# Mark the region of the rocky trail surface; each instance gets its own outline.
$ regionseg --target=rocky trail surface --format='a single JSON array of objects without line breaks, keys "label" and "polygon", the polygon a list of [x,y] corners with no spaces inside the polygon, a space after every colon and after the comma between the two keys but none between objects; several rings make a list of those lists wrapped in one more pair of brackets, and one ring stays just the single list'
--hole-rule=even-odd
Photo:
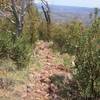
[{"label": "rocky trail surface", "polygon": [[[60,95],[59,93],[62,91],[65,86],[66,85],[70,84],[72,81],[72,74],[70,70],[68,69],[64,69],[66,68],[62,65],[64,64],[57,64],[55,63],[55,59],[56,59],[54,54],[53,53],[52,49],[49,48],[49,43],[47,42],[43,42],[43,41],[39,43],[38,43],[36,48],[35,51],[36,55],[39,55],[36,57],[39,57],[40,61],[43,65],[44,67],[39,70],[35,69],[34,67],[30,69],[30,72],[28,78],[29,76],[29,81],[27,85],[27,90],[26,95],[22,98],[25,100],[63,100]],[[70,100],[69,98],[68,100]]]},{"label": "rocky trail surface", "polygon": [[14,90],[5,91],[7,90],[0,90],[0,100],[74,100],[71,98],[79,95],[77,91],[76,92],[77,86],[75,81],[73,81],[73,76],[71,70],[69,70],[69,68],[64,67],[63,63],[61,62],[60,62],[63,58],[59,57],[61,56],[56,56],[56,55],[52,49],[50,48],[52,44],[52,43],[40,41],[36,43],[36,46],[33,55],[35,58],[36,59],[31,59],[37,64],[33,64],[31,68],[30,66],[29,68],[26,78],[27,76],[27,80],[23,83],[21,83],[22,85],[15,86],[13,89]]}]

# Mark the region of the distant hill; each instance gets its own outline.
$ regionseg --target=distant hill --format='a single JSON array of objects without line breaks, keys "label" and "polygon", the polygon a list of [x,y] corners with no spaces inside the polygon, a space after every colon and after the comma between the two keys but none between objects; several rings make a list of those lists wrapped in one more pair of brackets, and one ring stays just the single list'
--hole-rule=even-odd
[{"label": "distant hill", "polygon": [[[88,8],[82,7],[78,7],[64,6],[54,5],[50,5],[51,15],[53,21],[60,22],[68,22],[74,20],[81,20],[83,23],[88,24],[90,23],[89,13],[90,14],[94,12],[94,8]],[[37,4],[37,8],[41,11],[41,5]]]}]

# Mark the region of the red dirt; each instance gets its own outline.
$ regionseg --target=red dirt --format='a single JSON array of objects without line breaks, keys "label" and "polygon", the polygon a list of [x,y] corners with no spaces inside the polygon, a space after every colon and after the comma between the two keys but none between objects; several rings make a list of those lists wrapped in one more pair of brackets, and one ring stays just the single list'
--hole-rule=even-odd
[{"label": "red dirt", "polygon": [[50,77],[55,76],[53,75],[64,76],[68,81],[71,80],[72,80],[72,74],[69,69],[65,69],[63,65],[61,64],[58,65],[54,63],[55,56],[54,55],[52,51],[49,47],[49,43],[43,42],[42,42],[38,43],[38,44],[35,50],[36,50],[36,52],[39,56],[41,58],[41,62],[45,63],[44,64],[44,67],[40,70],[39,71],[34,69],[34,66],[30,71],[29,76],[29,80],[26,90],[26,94],[24,94],[23,99],[26,100],[58,100],[57,97],[56,93],[55,93],[57,89],[57,88],[50,79]]}]

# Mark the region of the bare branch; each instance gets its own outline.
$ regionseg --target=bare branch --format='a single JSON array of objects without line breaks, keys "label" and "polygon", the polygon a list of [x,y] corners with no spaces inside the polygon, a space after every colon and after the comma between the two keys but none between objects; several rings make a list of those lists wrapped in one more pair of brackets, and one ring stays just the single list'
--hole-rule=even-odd
[{"label": "bare branch", "polygon": [[12,24],[16,24],[16,22],[8,17],[6,17]]},{"label": "bare branch", "polygon": [[15,0],[11,0],[12,5],[11,6],[13,13],[15,17],[17,23],[19,23],[19,19],[18,14],[16,8]]},{"label": "bare branch", "polygon": [[50,9],[47,1],[43,0],[41,0],[43,4],[42,5],[42,9],[44,13],[47,23],[50,24],[51,22],[50,13]]}]

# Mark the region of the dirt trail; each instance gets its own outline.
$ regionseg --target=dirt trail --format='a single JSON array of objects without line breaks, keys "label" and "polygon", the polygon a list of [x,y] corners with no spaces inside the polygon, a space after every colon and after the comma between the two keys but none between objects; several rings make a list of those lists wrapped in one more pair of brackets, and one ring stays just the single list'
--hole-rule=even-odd
[{"label": "dirt trail", "polygon": [[[56,76],[57,77],[64,77],[64,78],[63,82],[66,78],[68,80],[72,80],[72,76],[70,71],[68,69],[64,69],[64,66],[61,64],[57,64],[55,63],[55,59],[56,59],[54,54],[53,53],[52,49],[49,48],[50,44],[47,42],[40,41],[42,42],[38,42],[35,50],[35,53],[40,60],[40,61],[43,65],[44,67],[39,70],[35,69],[34,67],[30,69],[28,79],[29,77],[29,80],[27,84],[26,91],[22,97],[23,97],[23,100],[62,100],[56,95],[57,89],[58,87],[54,84],[52,79]],[[57,81],[59,81],[58,79]]]}]

